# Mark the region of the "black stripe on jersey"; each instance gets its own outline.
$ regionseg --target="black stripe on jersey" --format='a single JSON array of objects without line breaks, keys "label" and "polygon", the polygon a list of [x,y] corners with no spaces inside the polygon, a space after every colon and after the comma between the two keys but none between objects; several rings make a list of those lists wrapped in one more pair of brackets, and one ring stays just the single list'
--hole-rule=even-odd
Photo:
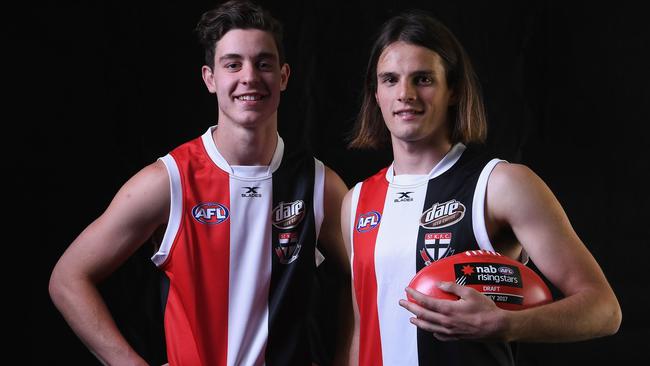
[{"label": "black stripe on jersey", "polygon": [[[272,224],[272,270],[269,297],[269,333],[266,354],[266,364],[270,366],[281,365],[311,365],[310,348],[307,327],[307,318],[311,289],[315,268],[315,222],[313,204],[315,164],[312,156],[303,152],[294,153],[290,155],[285,152],[282,163],[273,176],[273,215],[276,215],[275,208],[282,203],[290,217],[292,211],[297,209],[296,202],[300,201],[304,202],[302,220],[295,228],[279,228]],[[291,226],[290,222],[284,226]]]},{"label": "black stripe on jersey", "polygon": [[[425,259],[433,261],[469,250],[479,249],[474,234],[472,223],[472,208],[474,192],[482,169],[489,160],[486,155],[478,154],[475,150],[468,148],[453,167],[439,176],[429,180],[423,210],[423,214],[435,204],[441,204],[455,200],[464,206],[464,216],[458,223],[442,228],[427,228],[420,225],[418,233],[416,257],[416,271],[420,270],[426,266]],[[461,341],[443,342],[439,341],[429,332],[417,329],[417,341],[419,365],[474,365],[478,364],[487,365],[515,365],[510,348],[507,344],[495,342],[477,342]],[[425,239],[428,233],[451,234],[451,241],[448,245],[437,239],[430,239],[429,248],[425,248]]]}]

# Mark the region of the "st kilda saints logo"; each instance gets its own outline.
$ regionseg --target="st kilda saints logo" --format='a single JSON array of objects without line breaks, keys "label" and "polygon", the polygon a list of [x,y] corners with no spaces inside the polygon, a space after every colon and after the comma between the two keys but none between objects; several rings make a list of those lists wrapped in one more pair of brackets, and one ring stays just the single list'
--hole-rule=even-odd
[{"label": "st kilda saints logo", "polygon": [[440,259],[454,254],[455,250],[451,247],[452,233],[426,233],[424,237],[424,246],[420,251],[420,255],[424,262],[425,266],[431,265],[429,264]]},{"label": "st kilda saints logo", "polygon": [[460,221],[464,217],[466,209],[462,203],[454,199],[441,203],[436,203],[430,208],[424,211],[420,219],[420,226],[430,229],[437,229],[450,226]]},{"label": "st kilda saints logo", "polygon": [[197,205],[192,208],[192,215],[195,220],[203,224],[213,225],[221,223],[228,219],[229,215],[229,211],[227,207],[222,204],[218,203],[209,202],[207,203],[201,203]]},{"label": "st kilda saints logo", "polygon": [[297,259],[302,245],[299,243],[298,236],[296,232],[285,232],[278,234],[278,245],[274,248],[275,252],[279,259],[280,263],[285,264],[289,264]]},{"label": "st kilda saints logo", "polygon": [[305,214],[305,203],[301,200],[297,200],[289,203],[281,202],[273,209],[272,216],[272,224],[279,229],[292,229],[299,225]]}]

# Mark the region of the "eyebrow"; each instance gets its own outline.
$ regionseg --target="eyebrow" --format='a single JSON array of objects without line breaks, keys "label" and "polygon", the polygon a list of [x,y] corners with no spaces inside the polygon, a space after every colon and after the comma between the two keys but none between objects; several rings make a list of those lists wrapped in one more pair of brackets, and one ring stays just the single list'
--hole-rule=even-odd
[{"label": "eyebrow", "polygon": [[378,78],[392,77],[396,76],[396,73],[392,72],[382,72],[378,74],[377,75]]},{"label": "eyebrow", "polygon": [[[277,55],[271,52],[261,52],[256,55],[255,54],[255,59],[278,59]],[[243,57],[242,55],[234,53],[228,53],[230,54],[225,54],[220,57],[219,56],[219,61],[225,60],[242,59]]]},{"label": "eyebrow", "polygon": [[[432,70],[418,70],[409,74],[409,76],[430,76],[435,77],[435,72]],[[378,79],[379,78],[388,77],[393,77],[398,75],[397,73],[388,71],[389,72],[382,72],[377,74]]]}]

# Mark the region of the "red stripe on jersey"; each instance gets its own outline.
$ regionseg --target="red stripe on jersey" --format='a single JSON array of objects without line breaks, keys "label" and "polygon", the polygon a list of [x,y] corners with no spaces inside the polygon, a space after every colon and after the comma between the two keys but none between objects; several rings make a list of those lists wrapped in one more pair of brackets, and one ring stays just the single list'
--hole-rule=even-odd
[{"label": "red stripe on jersey", "polygon": [[[355,293],[360,315],[359,364],[377,366],[382,365],[382,353],[377,304],[377,284],[375,268],[375,245],[383,211],[388,184],[385,178],[386,168],[365,181],[362,185],[355,215],[355,225],[353,229],[353,244],[354,256],[353,265]],[[380,214],[378,219],[374,213]]]},{"label": "red stripe on jersey", "polygon": [[[203,146],[200,137],[192,142],[181,146],[171,153],[179,167],[183,192],[183,202],[181,223],[171,249],[168,259],[163,268],[170,280],[170,285],[167,303],[165,309],[165,331],[169,365],[195,365],[204,364],[225,365],[227,361],[228,337],[228,309],[230,246],[230,212],[224,220],[225,211],[223,207],[230,211],[230,199],[229,175],[217,167],[209,158]],[[219,215],[219,220],[214,220],[214,215]]]}]

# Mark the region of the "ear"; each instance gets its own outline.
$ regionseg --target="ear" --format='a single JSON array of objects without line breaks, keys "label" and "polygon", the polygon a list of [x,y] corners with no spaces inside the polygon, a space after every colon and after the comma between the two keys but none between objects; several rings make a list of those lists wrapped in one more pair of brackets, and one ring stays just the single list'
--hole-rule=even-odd
[{"label": "ear", "polygon": [[211,68],[209,66],[205,65],[201,67],[202,78],[206,86],[210,93],[216,93],[216,89],[213,72]]},{"label": "ear", "polygon": [[281,70],[281,83],[280,87],[281,91],[282,91],[286,90],[290,73],[290,69],[289,65],[286,63],[282,65]]}]

